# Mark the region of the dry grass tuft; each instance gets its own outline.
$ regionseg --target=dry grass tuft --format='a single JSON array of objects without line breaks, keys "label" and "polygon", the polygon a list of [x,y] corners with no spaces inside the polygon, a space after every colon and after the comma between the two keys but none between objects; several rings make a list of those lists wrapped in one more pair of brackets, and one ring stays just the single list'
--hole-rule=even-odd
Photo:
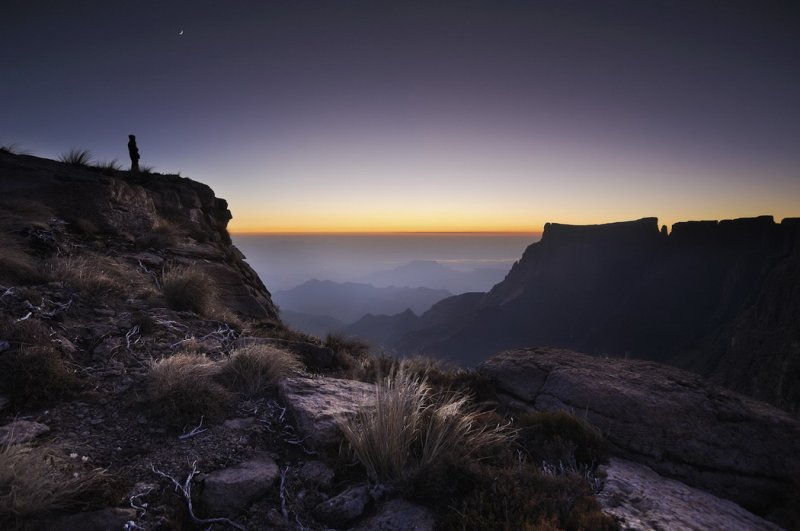
[{"label": "dry grass tuft", "polygon": [[43,228],[48,228],[48,222],[55,214],[53,210],[40,202],[28,199],[10,198],[0,198],[0,227],[7,232],[23,230],[32,226]]},{"label": "dry grass tuft", "polygon": [[61,162],[75,166],[84,167],[89,166],[92,161],[92,152],[88,150],[70,149],[72,150],[62,154],[59,158]]},{"label": "dry grass tuft", "polygon": [[224,364],[221,376],[228,388],[248,396],[260,394],[274,387],[279,379],[304,370],[304,366],[296,354],[269,346],[263,345],[255,345],[234,350],[229,358]]},{"label": "dry grass tuft", "polygon": [[60,354],[52,348],[45,346],[38,346],[5,353],[0,358],[0,393],[7,395],[15,405],[20,406],[32,403],[47,402],[73,395],[81,386],[80,380],[66,367]]},{"label": "dry grass tuft", "polygon": [[150,231],[137,238],[135,243],[138,249],[161,249],[173,247],[179,242],[179,229],[173,224],[164,220],[158,220],[153,226]]},{"label": "dry grass tuft", "polygon": [[77,292],[90,298],[99,298],[110,295],[139,295],[144,296],[152,291],[142,274],[127,264],[115,260],[109,257],[98,255],[91,256],[85,255],[76,257],[54,257],[49,264],[50,275],[52,279],[62,282]]},{"label": "dry grass tuft", "polygon": [[233,396],[214,379],[220,375],[220,365],[201,355],[185,353],[179,353],[169,357],[152,363],[148,374],[145,401],[150,411],[168,426],[179,428],[200,421],[201,417],[212,420],[219,419],[224,413]]},{"label": "dry grass tuft", "polygon": [[180,267],[172,267],[164,271],[162,278],[162,292],[169,308],[180,311],[191,311],[201,315],[208,315],[212,312],[216,296],[214,287],[210,278],[202,271],[196,268]]},{"label": "dry grass tuft", "polygon": [[109,479],[103,469],[87,469],[81,466],[80,461],[68,461],[49,448],[36,448],[24,445],[3,445],[0,449],[0,524],[13,525],[14,520],[39,515],[58,510],[88,508],[105,498],[104,491]]},{"label": "dry grass tuft", "polygon": [[45,276],[41,273],[35,260],[17,241],[4,235],[0,235],[0,249],[2,249],[0,256],[0,283],[16,285],[29,285],[38,284],[46,281]]},{"label": "dry grass tuft", "polygon": [[475,456],[485,449],[508,442],[513,435],[506,425],[488,425],[480,421],[481,415],[472,408],[466,395],[434,393],[425,380],[408,376],[400,370],[376,386],[375,403],[363,410],[351,421],[342,423],[341,428],[352,451],[365,468],[369,477],[374,481],[381,482],[408,479],[424,470],[437,466],[445,458],[462,460]]}]

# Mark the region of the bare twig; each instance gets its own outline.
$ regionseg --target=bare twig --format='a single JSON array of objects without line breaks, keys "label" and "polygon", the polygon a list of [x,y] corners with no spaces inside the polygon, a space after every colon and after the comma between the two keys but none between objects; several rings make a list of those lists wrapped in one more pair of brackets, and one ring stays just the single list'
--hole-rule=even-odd
[{"label": "bare twig", "polygon": [[151,465],[152,472],[168,480],[175,486],[176,490],[180,492],[186,503],[189,514],[193,522],[197,524],[224,524],[240,531],[247,531],[245,527],[227,518],[207,518],[205,519],[197,517],[194,512],[191,491],[191,484],[194,477],[198,473],[195,460],[192,464],[192,468],[183,484],[171,476],[155,468],[154,465]]},{"label": "bare twig", "polygon": [[203,432],[208,430],[206,428],[202,428],[204,417],[202,415],[199,424],[193,428],[189,431],[184,433],[177,438],[181,439],[181,440],[190,438]]},{"label": "bare twig", "polygon": [[155,284],[158,289],[162,289],[161,288],[160,282],[158,276],[155,272],[148,269],[141,261],[142,260],[138,260],[139,265],[145,273],[151,276],[154,280]]},{"label": "bare twig", "polygon": [[[126,342],[126,348],[130,351],[131,343],[131,339],[135,336],[139,334],[140,330],[140,325],[136,324],[125,334]],[[140,340],[137,338],[134,342],[134,344]]]},{"label": "bare twig", "polygon": [[287,509],[285,485],[287,472],[288,472],[289,466],[287,465],[282,469],[280,473],[281,479],[280,484],[279,495],[281,503],[281,510],[284,520],[288,522],[289,514],[288,509]]},{"label": "bare twig", "polygon": [[32,312],[28,312],[27,314],[20,318],[15,321],[16,322],[20,322],[24,321],[28,319],[32,316]]},{"label": "bare twig", "polygon": [[132,495],[129,499],[130,506],[136,510],[137,512],[141,511],[140,517],[147,513],[146,508],[149,505],[145,502],[141,502],[137,505],[136,499],[147,495],[155,489],[155,486],[148,486],[147,490],[137,494]]}]

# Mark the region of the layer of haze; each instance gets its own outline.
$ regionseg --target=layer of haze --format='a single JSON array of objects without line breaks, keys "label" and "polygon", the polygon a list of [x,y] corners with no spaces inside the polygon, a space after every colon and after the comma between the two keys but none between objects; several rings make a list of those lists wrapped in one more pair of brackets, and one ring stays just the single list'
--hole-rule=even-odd
[{"label": "layer of haze", "polygon": [[800,20],[794,2],[687,1],[469,1],[447,2],[317,1],[106,1],[51,2],[12,0],[4,2],[0,26],[0,102],[0,145],[14,144],[43,156],[57,156],[72,147],[91,149],[98,159],[127,161],[127,134],[137,134],[143,163],[204,181],[229,202],[235,218],[229,227],[237,232],[434,231],[540,231],[544,222],[595,223],[658,216],[662,222],[772,214],[778,219],[800,214],[800,104]]},{"label": "layer of haze", "polygon": [[456,270],[469,271],[479,268],[494,268],[508,270],[521,256],[526,247],[540,238],[538,234],[502,234],[480,233],[444,234],[429,233],[425,234],[340,234],[310,235],[306,234],[234,235],[234,243],[244,254],[247,260],[272,291],[290,289],[311,279],[362,282],[372,273],[391,270],[415,261],[435,261]]}]

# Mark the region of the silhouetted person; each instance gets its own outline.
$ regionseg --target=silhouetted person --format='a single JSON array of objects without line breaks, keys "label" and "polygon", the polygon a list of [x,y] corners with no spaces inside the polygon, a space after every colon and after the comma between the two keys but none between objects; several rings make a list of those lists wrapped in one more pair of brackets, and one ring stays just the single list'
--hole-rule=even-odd
[{"label": "silhouetted person", "polygon": [[138,162],[140,158],[138,148],[136,144],[136,140],[135,135],[129,135],[128,147],[129,153],[131,160],[131,171],[135,173],[139,173],[139,166]]}]

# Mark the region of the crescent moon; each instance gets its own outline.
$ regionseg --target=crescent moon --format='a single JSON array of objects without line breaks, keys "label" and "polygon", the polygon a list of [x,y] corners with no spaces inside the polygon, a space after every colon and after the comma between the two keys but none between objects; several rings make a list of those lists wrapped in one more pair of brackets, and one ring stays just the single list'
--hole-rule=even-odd
[{"label": "crescent moon", "polygon": [[180,30],[178,34],[179,36],[184,34],[184,31],[182,30]]}]

